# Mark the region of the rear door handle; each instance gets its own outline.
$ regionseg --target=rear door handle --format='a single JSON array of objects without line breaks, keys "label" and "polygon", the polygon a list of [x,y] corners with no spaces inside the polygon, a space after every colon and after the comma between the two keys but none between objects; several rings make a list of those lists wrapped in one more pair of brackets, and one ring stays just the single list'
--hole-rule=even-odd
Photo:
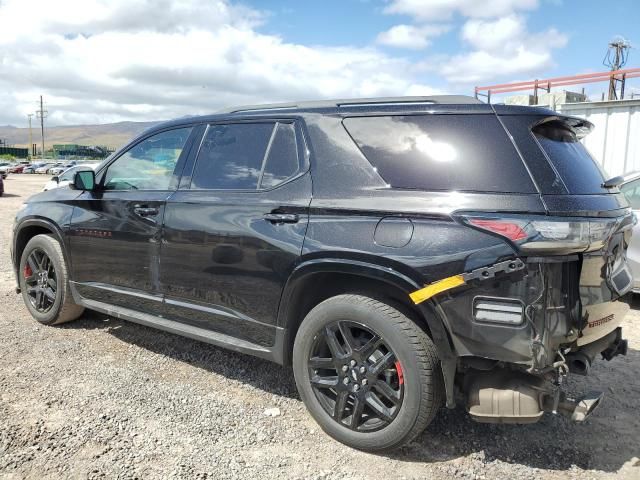
[{"label": "rear door handle", "polygon": [[144,217],[157,215],[160,211],[158,209],[154,207],[150,207],[139,205],[135,205],[134,208],[134,212],[140,216]]},{"label": "rear door handle", "polygon": [[265,220],[275,224],[282,223],[296,223],[300,220],[297,214],[273,213],[269,213],[264,215]]}]

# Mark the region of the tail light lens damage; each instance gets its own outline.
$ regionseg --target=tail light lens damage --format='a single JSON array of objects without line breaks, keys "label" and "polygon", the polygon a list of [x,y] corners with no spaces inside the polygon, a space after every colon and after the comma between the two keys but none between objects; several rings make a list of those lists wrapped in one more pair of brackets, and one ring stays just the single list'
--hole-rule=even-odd
[{"label": "tail light lens damage", "polygon": [[474,227],[502,236],[514,243],[521,252],[532,255],[561,255],[594,251],[602,249],[606,245],[613,234],[622,228],[631,228],[632,221],[625,221],[627,217],[608,219],[584,218],[577,219],[558,217],[547,217],[536,219],[513,216],[496,218],[497,217],[474,216],[463,216],[463,221]]}]

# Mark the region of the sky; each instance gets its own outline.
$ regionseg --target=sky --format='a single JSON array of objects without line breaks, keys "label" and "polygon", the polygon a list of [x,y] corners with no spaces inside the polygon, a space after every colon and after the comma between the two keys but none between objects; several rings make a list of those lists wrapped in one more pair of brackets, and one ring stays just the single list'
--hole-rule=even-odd
[{"label": "sky", "polygon": [[[186,115],[209,113],[226,106],[282,101],[402,95],[473,94],[473,86],[607,70],[602,64],[608,42],[621,35],[633,44],[627,67],[640,67],[640,0],[305,0],[245,0],[0,0],[0,125],[27,126],[27,114],[35,112],[40,94],[45,98],[48,126],[168,119]],[[588,85],[588,94],[599,97],[606,84]],[[629,86],[640,94],[640,81]]]}]

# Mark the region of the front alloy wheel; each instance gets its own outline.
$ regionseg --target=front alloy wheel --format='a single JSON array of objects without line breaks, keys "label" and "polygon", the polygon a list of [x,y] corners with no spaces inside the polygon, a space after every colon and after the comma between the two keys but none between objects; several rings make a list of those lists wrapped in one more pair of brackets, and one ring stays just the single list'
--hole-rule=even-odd
[{"label": "front alloy wheel", "polygon": [[57,286],[56,272],[53,263],[45,251],[37,247],[28,255],[26,263],[23,268],[23,274],[26,287],[26,294],[32,306],[40,313],[45,313],[51,310],[55,303]]},{"label": "front alloy wheel", "polygon": [[55,325],[76,319],[83,313],[83,307],[74,303],[69,284],[66,264],[61,245],[52,235],[40,234],[30,238],[21,254],[18,272],[18,281],[26,307],[34,318],[43,325]]}]

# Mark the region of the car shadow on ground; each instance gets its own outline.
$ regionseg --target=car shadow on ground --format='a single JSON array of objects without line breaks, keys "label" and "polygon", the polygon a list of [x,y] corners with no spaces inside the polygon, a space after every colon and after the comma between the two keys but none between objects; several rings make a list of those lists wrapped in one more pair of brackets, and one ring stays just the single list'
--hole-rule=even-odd
[{"label": "car shadow on ground", "polygon": [[[472,421],[462,406],[452,410],[442,408],[426,431],[407,446],[386,456],[402,462],[428,463],[447,461],[462,457],[472,456],[484,463],[499,461],[548,470],[566,471],[576,467],[611,472],[619,470],[624,463],[635,457],[640,457],[640,447],[636,441],[640,436],[639,422],[629,424],[626,434],[618,434],[607,424],[607,417],[616,415],[615,406],[597,409],[594,416],[582,424],[575,424],[560,416],[546,414],[540,422],[530,425],[503,425],[481,424]],[[237,353],[200,342],[88,311],[80,321],[67,324],[61,327],[77,330],[102,329],[122,341],[223,376],[251,385],[268,393],[299,400],[291,369],[247,355]],[[631,348],[626,358],[627,366],[603,362],[601,377],[607,377],[606,369],[629,368],[636,372],[640,370],[640,352]],[[589,383],[589,377],[569,386],[580,391],[587,391]],[[638,404],[635,411],[640,410],[640,399],[634,399]],[[609,388],[619,388],[614,380]]]},{"label": "car shadow on ground", "polygon": [[61,327],[77,330],[101,329],[123,341],[188,364],[198,368],[249,384],[266,392],[290,398],[299,399],[295,385],[291,369],[252,356],[234,352],[198,341],[165,332],[138,324],[117,319],[92,311],[88,311],[77,321],[62,325]]},{"label": "car shadow on ground", "polygon": [[4,194],[3,192],[2,198],[19,197],[21,196],[19,195],[5,192]]},{"label": "car shadow on ground", "polygon": [[[636,441],[640,436],[640,428],[636,425],[626,429],[632,433],[622,435],[607,427],[605,418],[587,420],[584,424],[576,424],[563,417],[546,413],[538,423],[530,425],[504,425],[482,424],[473,422],[461,406],[453,410],[441,409],[431,425],[413,442],[399,451],[388,455],[394,459],[407,462],[436,462],[471,456],[488,465],[495,461],[523,465],[532,468],[565,472],[576,468],[609,472],[616,472],[627,462],[640,456],[640,447]],[[640,363],[640,354],[634,350],[635,363]],[[597,410],[594,415],[607,415]],[[640,479],[640,467],[638,473]]]},{"label": "car shadow on ground", "polygon": [[585,377],[570,377],[565,388],[574,398],[590,390],[600,390],[605,392],[604,402],[585,423],[577,424],[560,415],[545,414],[539,422],[531,425],[514,425],[482,424],[473,421],[461,406],[453,410],[441,409],[433,422],[424,433],[408,446],[389,456],[397,460],[413,462],[431,462],[472,455],[477,457],[485,464],[494,460],[548,470],[566,471],[574,468],[591,469],[615,473],[627,462],[635,458],[640,479],[640,442],[640,422],[636,417],[640,407],[639,389],[628,384],[637,385],[634,373],[640,371],[640,351],[630,348],[626,357],[619,357],[609,362],[598,359],[594,365],[592,375]]},{"label": "car shadow on ground", "polygon": [[630,308],[633,310],[640,310],[640,294],[631,294],[631,297],[629,301]]}]

